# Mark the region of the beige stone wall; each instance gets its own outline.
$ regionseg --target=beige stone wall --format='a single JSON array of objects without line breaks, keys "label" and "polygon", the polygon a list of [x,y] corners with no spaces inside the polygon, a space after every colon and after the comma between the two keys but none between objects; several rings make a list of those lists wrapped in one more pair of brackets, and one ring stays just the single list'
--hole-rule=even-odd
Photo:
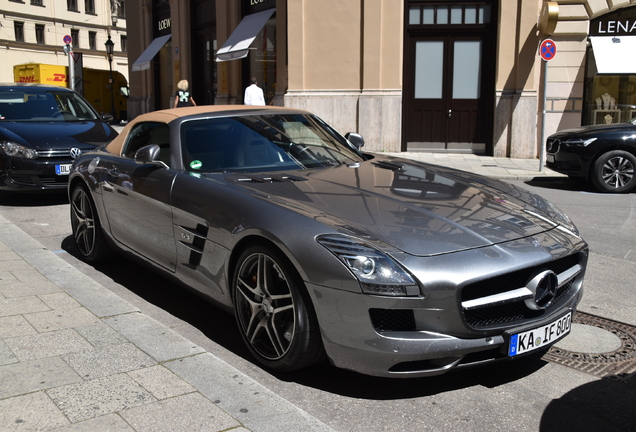
[{"label": "beige stone wall", "polygon": [[288,55],[288,88],[284,98],[284,105],[308,110],[317,114],[341,132],[357,131],[365,137],[365,149],[371,151],[400,151],[401,111],[403,14],[404,2],[397,0],[363,0],[359,2],[332,0],[300,0],[287,3]]}]

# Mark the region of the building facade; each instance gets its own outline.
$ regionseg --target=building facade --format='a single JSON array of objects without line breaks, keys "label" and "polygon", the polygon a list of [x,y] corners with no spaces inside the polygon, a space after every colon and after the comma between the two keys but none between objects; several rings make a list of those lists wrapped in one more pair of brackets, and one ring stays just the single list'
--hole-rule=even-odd
[{"label": "building facade", "polygon": [[[541,137],[563,128],[588,124],[623,121],[636,116],[636,100],[632,100],[636,71],[612,58],[630,58],[629,47],[636,30],[633,17],[636,0],[568,0],[549,2],[541,0],[506,1],[496,0],[147,0],[128,4],[129,39],[130,88],[129,113],[132,117],[143,112],[170,107],[179,80],[188,79],[193,97],[198,104],[240,104],[252,76],[264,90],[267,104],[306,109],[319,115],[342,132],[357,131],[365,137],[367,151],[407,151],[473,152],[505,157],[536,158],[541,152]],[[546,65],[539,55],[539,45],[548,36],[554,41],[558,53]]]},{"label": "building facade", "polygon": [[[69,66],[69,57],[65,51],[65,36],[71,36],[70,44],[74,54],[73,61],[80,62],[86,68],[109,70],[110,66],[127,78],[129,74],[127,50],[128,43],[126,29],[126,3],[122,0],[0,0],[0,48],[2,59],[0,67],[0,82],[14,82],[14,66],[29,63]],[[105,44],[109,35],[114,45],[114,54],[110,65],[107,57]]]}]

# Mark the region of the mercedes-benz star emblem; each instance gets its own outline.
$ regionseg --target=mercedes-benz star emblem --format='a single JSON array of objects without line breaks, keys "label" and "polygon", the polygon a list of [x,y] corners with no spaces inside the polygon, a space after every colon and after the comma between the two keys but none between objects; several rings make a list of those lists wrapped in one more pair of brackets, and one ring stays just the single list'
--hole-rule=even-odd
[{"label": "mercedes-benz star emblem", "polygon": [[527,283],[526,287],[533,293],[533,297],[525,300],[525,303],[527,307],[533,310],[543,310],[550,306],[555,298],[558,285],[558,277],[552,270],[545,270],[535,276]]},{"label": "mercedes-benz star emblem", "polygon": [[74,147],[70,149],[70,155],[72,159],[75,159],[79,157],[82,153],[82,152],[79,148],[75,147]]}]

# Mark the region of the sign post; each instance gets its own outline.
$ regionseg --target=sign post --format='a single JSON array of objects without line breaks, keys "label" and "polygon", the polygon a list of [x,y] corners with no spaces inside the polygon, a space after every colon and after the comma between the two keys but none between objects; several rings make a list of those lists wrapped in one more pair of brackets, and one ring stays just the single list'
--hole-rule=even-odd
[{"label": "sign post", "polygon": [[75,91],[75,82],[73,58],[73,52],[71,44],[72,42],[72,38],[70,35],[66,35],[62,38],[65,45],[64,50],[68,57],[69,81],[69,87]]},{"label": "sign post", "polygon": [[542,59],[543,67],[542,117],[541,126],[540,158],[539,164],[540,162],[539,172],[544,172],[544,167],[546,154],[545,139],[545,132],[546,110],[547,100],[546,96],[547,90],[547,78],[548,66],[547,68],[548,61],[552,60],[556,55],[557,50],[556,43],[551,39],[544,39],[542,43],[540,44],[539,53]]}]

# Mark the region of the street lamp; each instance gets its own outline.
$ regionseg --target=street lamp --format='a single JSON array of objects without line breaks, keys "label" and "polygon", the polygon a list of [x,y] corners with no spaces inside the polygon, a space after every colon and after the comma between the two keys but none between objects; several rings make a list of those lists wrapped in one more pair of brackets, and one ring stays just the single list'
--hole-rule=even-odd
[{"label": "street lamp", "polygon": [[114,98],[114,87],[112,69],[112,63],[114,51],[114,43],[111,39],[111,35],[108,35],[108,39],[105,44],[106,51],[109,63],[109,78],[111,94],[111,114],[114,120],[116,116]]}]

